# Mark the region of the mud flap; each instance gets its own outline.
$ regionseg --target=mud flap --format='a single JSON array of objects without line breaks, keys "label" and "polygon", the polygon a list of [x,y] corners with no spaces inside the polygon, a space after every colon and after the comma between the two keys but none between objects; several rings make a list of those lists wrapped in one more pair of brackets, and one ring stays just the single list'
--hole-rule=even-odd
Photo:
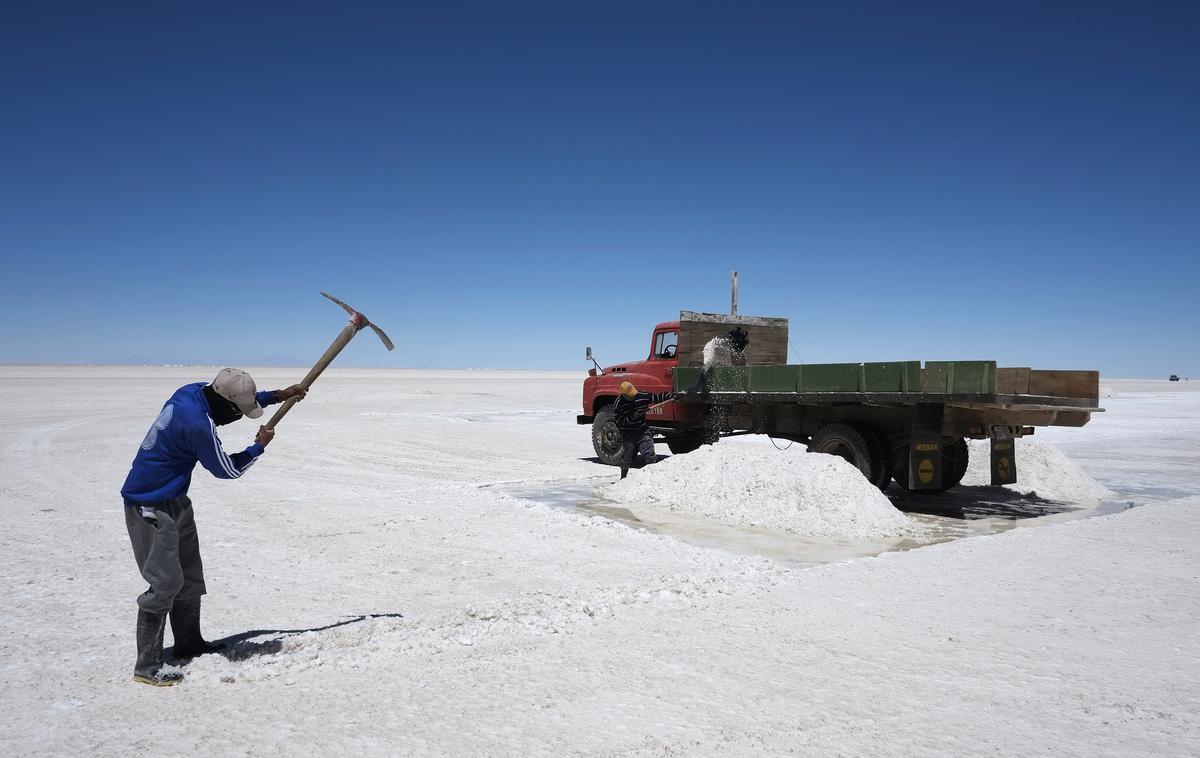
[{"label": "mud flap", "polygon": [[940,490],[942,486],[943,456],[942,452],[943,438],[942,433],[943,407],[939,405],[915,405],[910,438],[908,469],[908,490]]},{"label": "mud flap", "polygon": [[942,477],[942,436],[920,435],[913,434],[910,448],[910,458],[909,465],[910,489],[920,490],[925,489],[941,489]]},{"label": "mud flap", "polygon": [[1015,439],[1005,433],[1002,435],[998,433],[991,439],[991,482],[993,486],[1016,483],[1017,479],[1017,474],[1015,456]]}]

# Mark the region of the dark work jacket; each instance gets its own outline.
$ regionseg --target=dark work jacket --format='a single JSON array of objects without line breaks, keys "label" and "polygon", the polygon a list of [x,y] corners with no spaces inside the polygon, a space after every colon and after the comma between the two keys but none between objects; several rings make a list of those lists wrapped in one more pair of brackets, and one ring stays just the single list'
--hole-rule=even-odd
[{"label": "dark work jacket", "polygon": [[618,397],[613,407],[617,426],[620,430],[629,432],[640,431],[647,431],[649,426],[645,416],[650,406],[667,400],[671,398],[673,392],[651,393],[639,391],[634,399],[628,399],[622,395]]}]

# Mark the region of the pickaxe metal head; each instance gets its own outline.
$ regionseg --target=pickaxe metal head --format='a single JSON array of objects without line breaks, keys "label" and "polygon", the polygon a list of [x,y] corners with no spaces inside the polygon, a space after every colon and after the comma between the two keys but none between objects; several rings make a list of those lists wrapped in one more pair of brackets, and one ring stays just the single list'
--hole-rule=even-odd
[{"label": "pickaxe metal head", "polygon": [[393,351],[394,347],[393,343],[382,329],[368,320],[364,315],[354,309],[343,301],[325,292],[321,292],[322,295],[339,305],[350,314],[350,321],[355,327],[357,332],[366,327],[370,327],[377,335],[381,340],[388,351]]},{"label": "pickaxe metal head", "polygon": [[[339,305],[350,314],[350,322],[341,331],[326,351],[298,385],[306,391],[316,379],[330,364],[334,359],[359,331],[369,326],[378,336],[389,351],[394,350],[394,345],[385,333],[362,314],[358,312],[341,300],[321,291],[322,295]],[[272,431],[297,401],[297,397],[291,397],[282,404],[265,426]]]}]

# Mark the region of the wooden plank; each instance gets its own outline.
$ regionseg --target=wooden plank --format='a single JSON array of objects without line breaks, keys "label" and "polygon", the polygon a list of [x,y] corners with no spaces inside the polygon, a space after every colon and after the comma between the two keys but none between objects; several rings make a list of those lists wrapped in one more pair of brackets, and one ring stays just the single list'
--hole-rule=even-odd
[{"label": "wooden plank", "polygon": [[949,387],[952,368],[949,363],[937,361],[926,361],[923,369],[920,387],[922,392],[931,393],[946,393]]},{"label": "wooden plank", "polygon": [[996,369],[996,390],[998,394],[1029,394],[1029,378],[1031,369],[1027,367],[1007,367]]},{"label": "wooden plank", "polygon": [[911,385],[914,390],[919,379],[920,362],[876,362],[862,364],[862,386],[864,391],[871,392],[885,392],[908,391]]},{"label": "wooden plank", "polygon": [[724,314],[715,314],[680,310],[680,321],[688,321],[696,323],[707,323],[749,326],[786,327],[788,323],[787,318],[749,316]]},{"label": "wooden plank", "polygon": [[706,376],[707,388],[712,392],[748,392],[749,371],[746,367],[732,366],[710,368]]},{"label": "wooden plank", "polygon": [[996,391],[995,361],[957,361],[953,362],[954,368],[953,376],[949,392],[954,393],[965,393],[976,392],[993,395]]},{"label": "wooden plank", "polygon": [[696,382],[701,372],[701,368],[679,366],[674,372],[674,392],[684,392]]},{"label": "wooden plank", "polygon": [[749,391],[754,392],[798,392],[800,371],[798,366],[778,365],[764,365],[762,366],[752,366],[747,369],[749,373]]},{"label": "wooden plank", "polygon": [[1030,370],[1028,394],[1057,397],[1073,397],[1097,400],[1099,396],[1099,371],[1092,371]]},{"label": "wooden plank", "polygon": [[788,326],[786,319],[703,314],[682,310],[680,317],[679,360],[681,366],[696,367],[703,365],[703,349],[711,339],[728,335],[733,330],[739,328],[746,332],[748,339],[747,348],[742,354],[735,356],[735,361],[741,365],[782,365],[787,363]]},{"label": "wooden plank", "polygon": [[996,370],[994,361],[927,361],[922,374],[922,390],[928,392],[951,393],[971,393],[996,394]]},{"label": "wooden plank", "polygon": [[[712,393],[752,393],[760,398],[799,400],[802,396],[856,396],[863,402],[877,401],[912,403],[919,397],[936,397],[936,402],[998,403],[1012,407],[1095,410],[1098,402],[1098,372],[1078,371],[1033,371],[1026,369],[996,369],[993,361],[963,361],[959,362],[928,362],[923,370],[918,362],[731,366],[713,366],[707,373],[706,389]],[[680,366],[674,373],[675,391],[682,392],[694,385],[702,372],[701,368]],[[1029,392],[997,392],[994,387],[1002,383],[1006,389],[1018,389],[1024,372],[1030,372]]]},{"label": "wooden plank", "polygon": [[851,363],[841,364],[805,364],[802,377],[801,392],[852,392],[861,391],[860,380],[860,370],[861,364]]},{"label": "wooden plank", "polygon": [[1061,412],[1056,415],[1052,425],[1057,426],[1081,427],[1087,424],[1090,419],[1090,414],[1078,412]]}]

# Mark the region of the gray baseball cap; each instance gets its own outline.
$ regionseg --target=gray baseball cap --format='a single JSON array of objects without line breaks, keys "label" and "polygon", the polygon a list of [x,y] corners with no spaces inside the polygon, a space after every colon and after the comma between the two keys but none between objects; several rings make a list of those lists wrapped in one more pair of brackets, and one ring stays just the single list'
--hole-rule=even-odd
[{"label": "gray baseball cap", "polygon": [[245,417],[254,419],[260,417],[263,413],[263,409],[258,404],[256,398],[256,384],[248,373],[239,369],[226,367],[221,369],[212,383],[212,388],[217,394],[236,405]]}]

